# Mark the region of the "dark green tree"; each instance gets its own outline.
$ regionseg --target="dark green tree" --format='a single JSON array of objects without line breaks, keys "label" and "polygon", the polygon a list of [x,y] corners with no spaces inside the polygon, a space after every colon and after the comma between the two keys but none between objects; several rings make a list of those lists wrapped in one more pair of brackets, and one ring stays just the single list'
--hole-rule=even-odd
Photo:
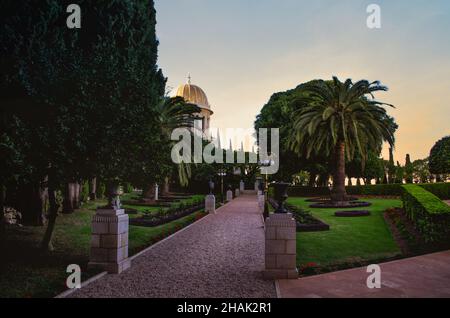
[{"label": "dark green tree", "polygon": [[450,136],[443,138],[436,143],[433,147],[430,152],[429,163],[429,169],[431,173],[436,175],[445,174],[450,174]]},{"label": "dark green tree", "polygon": [[409,154],[407,154],[405,160],[405,165],[404,170],[405,176],[405,180],[407,184],[413,183],[413,178],[414,168],[412,164],[411,159]]},{"label": "dark green tree", "polygon": [[415,182],[420,183],[426,183],[430,182],[431,176],[431,174],[429,170],[429,162],[428,158],[420,160],[416,160],[412,163],[413,169],[413,174]]},{"label": "dark green tree", "polygon": [[2,66],[8,66],[2,78],[2,91],[12,91],[10,87],[17,87],[17,94],[8,98],[7,109],[12,110],[8,115],[9,128],[5,136],[2,131],[2,142],[12,146],[27,169],[19,169],[19,180],[25,180],[32,185],[45,183],[48,188],[50,206],[49,221],[43,243],[44,249],[49,246],[58,208],[54,193],[66,183],[96,176],[108,183],[111,188],[136,176],[139,170],[152,175],[157,169],[160,157],[164,155],[153,151],[166,140],[161,140],[162,132],[157,120],[158,112],[156,106],[164,95],[165,81],[161,71],[157,66],[157,42],[155,32],[156,19],[153,1],[78,1],[84,13],[82,30],[71,30],[65,27],[65,2],[47,0],[37,3],[33,1],[9,1],[1,3],[8,7],[8,19],[2,37]]}]

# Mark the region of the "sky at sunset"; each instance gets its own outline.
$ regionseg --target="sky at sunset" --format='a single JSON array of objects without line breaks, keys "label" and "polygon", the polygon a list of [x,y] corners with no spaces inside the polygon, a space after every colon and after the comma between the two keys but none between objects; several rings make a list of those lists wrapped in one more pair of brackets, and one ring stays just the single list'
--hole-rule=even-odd
[{"label": "sky at sunset", "polygon": [[[185,82],[187,74],[191,73],[193,83],[203,88],[215,113],[212,119],[212,125],[219,128],[251,128],[256,116],[273,93],[294,88],[299,84],[317,78],[330,79],[334,74],[341,78],[379,80],[390,88],[389,92],[378,94],[378,99],[395,105],[396,109],[388,111],[395,118],[400,127],[396,134],[397,140],[395,158],[403,164],[406,153],[410,153],[413,160],[427,157],[430,149],[437,140],[450,133],[450,0],[397,0],[391,1],[327,0],[155,0],[158,20],[157,32],[160,40],[159,64],[168,78],[168,86],[174,88]],[[365,9],[373,2],[381,6],[382,28],[376,30],[367,28],[366,21],[368,14]]]}]

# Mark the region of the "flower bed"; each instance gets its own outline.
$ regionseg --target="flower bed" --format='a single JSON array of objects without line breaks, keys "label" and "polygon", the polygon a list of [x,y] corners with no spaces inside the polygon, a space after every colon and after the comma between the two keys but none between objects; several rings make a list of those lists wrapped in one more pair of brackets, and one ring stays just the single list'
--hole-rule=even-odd
[{"label": "flower bed", "polygon": [[332,209],[339,208],[353,208],[364,207],[368,207],[372,205],[370,202],[358,201],[348,201],[341,203],[332,202],[330,199],[329,201],[327,201],[310,205],[310,208],[328,208]]},{"label": "flower bed", "polygon": [[206,205],[203,203],[195,202],[187,205],[181,204],[177,207],[173,207],[166,210],[164,209],[160,209],[155,213],[150,213],[138,218],[130,219],[130,225],[149,227],[153,227],[165,224],[167,223],[181,218],[204,209]]},{"label": "flower bed", "polygon": [[[297,228],[297,232],[311,232],[326,231],[330,230],[329,225],[314,217],[311,213],[293,205],[287,204],[286,203],[285,207],[293,216],[296,221]],[[269,198],[269,202],[275,210],[278,208],[278,204],[273,198]]]},{"label": "flower bed", "polygon": [[[305,200],[306,202],[317,203],[330,202],[330,198],[328,197],[319,197],[317,198],[313,198]],[[349,197],[348,200],[351,201],[356,201],[359,199],[356,197]]]}]

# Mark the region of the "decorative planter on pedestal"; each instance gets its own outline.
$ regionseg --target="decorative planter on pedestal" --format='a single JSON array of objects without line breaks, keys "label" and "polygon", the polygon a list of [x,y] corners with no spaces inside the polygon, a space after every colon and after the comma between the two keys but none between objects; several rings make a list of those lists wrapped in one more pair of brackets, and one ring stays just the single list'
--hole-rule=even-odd
[{"label": "decorative planter on pedestal", "polygon": [[228,190],[226,194],[226,201],[229,202],[233,200],[233,194],[232,190]]},{"label": "decorative planter on pedestal", "polygon": [[205,199],[205,212],[212,214],[215,214],[216,212],[216,203],[215,196],[212,194],[208,195],[207,195]]},{"label": "decorative planter on pedestal", "polygon": [[258,205],[261,212],[262,213],[264,212],[265,196],[263,195],[259,195],[258,198]]},{"label": "decorative planter on pedestal", "polygon": [[92,221],[92,227],[91,246],[90,261],[87,267],[94,268],[99,268],[114,274],[119,274],[130,267],[130,261],[128,258],[128,242],[129,218],[124,209],[120,209],[120,202],[117,195],[117,189],[113,189],[110,195],[108,206],[104,208],[97,209]]}]

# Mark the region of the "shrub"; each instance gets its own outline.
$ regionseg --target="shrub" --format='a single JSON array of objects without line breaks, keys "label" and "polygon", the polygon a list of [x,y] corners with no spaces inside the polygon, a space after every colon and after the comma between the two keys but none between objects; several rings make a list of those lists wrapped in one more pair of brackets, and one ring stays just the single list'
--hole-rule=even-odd
[{"label": "shrub", "polygon": [[432,184],[421,184],[421,187],[430,192],[441,199],[442,200],[450,200],[450,183],[436,183]]},{"label": "shrub", "polygon": [[[380,184],[376,185],[372,185],[350,186],[346,187],[347,194],[352,195],[397,196],[401,196],[403,191],[402,184]],[[331,193],[328,187],[313,187],[295,186],[288,189],[288,195],[292,197],[296,196],[301,197],[328,196]],[[438,183],[434,184],[420,184],[421,187],[434,194],[441,199],[445,200],[450,199],[450,183]]]},{"label": "shrub", "polygon": [[450,136],[446,136],[448,137],[443,138],[436,143],[432,149],[430,153],[429,162],[429,168],[431,173],[436,174],[445,174],[450,173]]},{"label": "shrub", "polygon": [[[317,196],[330,195],[330,189],[326,187],[316,187],[298,186],[288,187],[288,195],[292,197],[304,197]],[[269,194],[273,194],[273,188],[270,188],[269,193]]]},{"label": "shrub", "polygon": [[122,187],[123,188],[123,192],[126,193],[132,193],[134,189],[133,190],[133,186],[129,183],[125,183]]},{"label": "shrub", "polygon": [[[401,184],[381,184],[377,185],[372,185],[352,186],[346,187],[347,194],[352,195],[385,195],[400,196],[402,192]],[[330,193],[330,189],[327,187],[310,187],[297,186],[293,187],[290,187],[288,191],[288,195],[291,196],[309,197],[316,196],[328,196]]]},{"label": "shrub", "polygon": [[450,206],[449,206],[436,196],[422,187],[417,185],[404,185],[402,194],[403,206],[408,217],[412,220],[416,227],[421,233],[427,242],[443,242],[446,240],[450,239]]},{"label": "shrub", "polygon": [[402,184],[379,184],[375,185],[368,185],[354,186],[346,187],[347,194],[352,195],[372,195],[401,196],[402,192]]}]

